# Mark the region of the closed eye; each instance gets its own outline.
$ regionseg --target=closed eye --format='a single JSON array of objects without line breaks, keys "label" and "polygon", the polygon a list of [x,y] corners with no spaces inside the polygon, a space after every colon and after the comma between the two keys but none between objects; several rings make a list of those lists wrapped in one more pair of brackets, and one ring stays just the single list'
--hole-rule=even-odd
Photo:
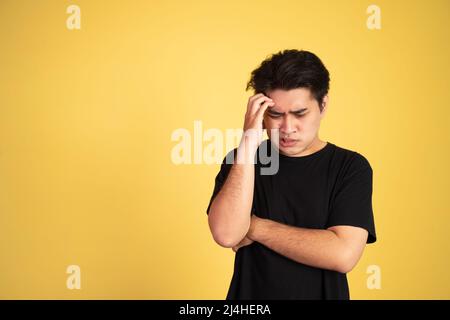
[{"label": "closed eye", "polygon": [[[268,113],[269,117],[276,119],[283,117],[281,116],[283,115],[275,114]],[[295,114],[296,117],[300,118],[306,115],[306,113],[301,113],[303,114]]]}]

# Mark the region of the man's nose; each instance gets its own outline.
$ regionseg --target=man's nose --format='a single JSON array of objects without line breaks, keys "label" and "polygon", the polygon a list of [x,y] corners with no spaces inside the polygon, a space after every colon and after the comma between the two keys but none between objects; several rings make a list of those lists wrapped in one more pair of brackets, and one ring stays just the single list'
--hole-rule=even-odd
[{"label": "man's nose", "polygon": [[296,131],[295,127],[292,120],[288,117],[284,117],[281,124],[280,129],[281,133],[284,134],[288,134],[295,133]]}]

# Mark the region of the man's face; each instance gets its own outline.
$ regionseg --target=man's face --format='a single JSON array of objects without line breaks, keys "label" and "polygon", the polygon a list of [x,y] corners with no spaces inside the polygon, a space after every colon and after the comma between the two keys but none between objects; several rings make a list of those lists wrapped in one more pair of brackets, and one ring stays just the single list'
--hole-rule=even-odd
[{"label": "man's face", "polygon": [[[319,143],[318,134],[321,120],[325,115],[328,99],[327,95],[324,99],[322,112],[320,112],[318,101],[314,99],[309,89],[305,88],[295,88],[297,89],[287,90],[277,89],[267,92],[267,96],[273,99],[275,105],[267,109],[264,116],[264,124],[270,139],[278,148],[281,153],[290,156],[300,156],[305,155]],[[271,129],[279,129],[279,139],[272,139],[271,134]]]}]

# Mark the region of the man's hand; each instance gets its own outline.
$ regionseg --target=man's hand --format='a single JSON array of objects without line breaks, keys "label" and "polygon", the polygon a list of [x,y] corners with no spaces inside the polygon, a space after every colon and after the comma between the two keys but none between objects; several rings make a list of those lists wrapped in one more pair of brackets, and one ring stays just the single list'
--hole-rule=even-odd
[{"label": "man's hand", "polygon": [[252,214],[251,219],[249,230],[243,240],[237,245],[232,248],[234,252],[237,252],[239,248],[244,246],[249,245],[255,241],[250,238],[253,238],[257,227],[259,226],[259,224],[262,220],[263,219],[256,216],[257,215]]},{"label": "man's hand", "polygon": [[273,106],[274,104],[273,100],[261,93],[259,93],[249,98],[247,107],[247,111],[245,115],[244,127],[244,131],[250,129],[263,130],[263,117],[264,113],[269,106]]},{"label": "man's hand", "polygon": [[263,122],[264,114],[267,108],[274,105],[273,100],[261,93],[249,97],[249,99],[245,116],[243,131],[244,131],[238,151],[239,156],[241,159],[252,160],[255,153],[263,138]]},{"label": "man's hand", "polygon": [[235,252],[237,252],[241,247],[249,245],[254,242],[254,241],[250,239],[245,236],[243,240],[238,244],[236,246],[232,247],[232,250]]}]

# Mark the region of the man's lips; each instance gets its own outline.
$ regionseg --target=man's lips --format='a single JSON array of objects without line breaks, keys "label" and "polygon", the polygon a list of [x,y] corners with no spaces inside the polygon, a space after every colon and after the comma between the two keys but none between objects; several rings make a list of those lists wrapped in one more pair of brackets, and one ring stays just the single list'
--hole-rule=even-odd
[{"label": "man's lips", "polygon": [[279,139],[283,141],[284,142],[288,142],[286,143],[297,141],[296,139],[282,138]]},{"label": "man's lips", "polygon": [[282,138],[281,137],[279,142],[282,147],[289,147],[295,145],[295,143],[299,140],[294,139]]}]

